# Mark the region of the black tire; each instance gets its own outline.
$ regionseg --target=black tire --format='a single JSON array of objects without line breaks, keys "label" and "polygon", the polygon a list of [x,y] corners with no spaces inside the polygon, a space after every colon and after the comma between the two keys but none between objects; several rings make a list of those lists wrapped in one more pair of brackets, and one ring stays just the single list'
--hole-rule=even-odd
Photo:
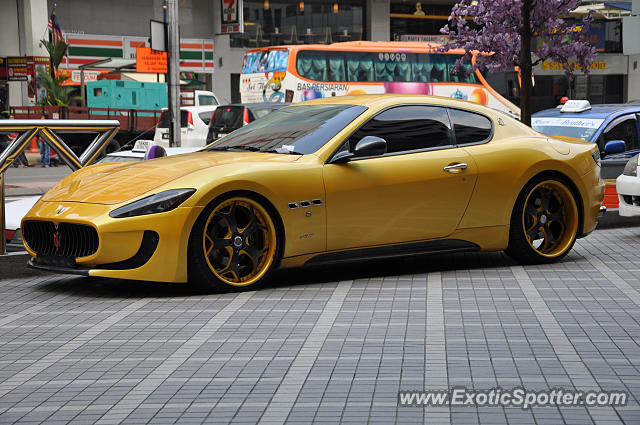
[{"label": "black tire", "polygon": [[119,148],[120,150],[120,144],[117,140],[113,139],[107,145],[104,151],[106,155],[107,154],[114,152],[116,152]]},{"label": "black tire", "polygon": [[223,292],[253,290],[259,287],[278,264],[282,246],[281,233],[272,208],[255,195],[248,193],[232,194],[220,196],[207,206],[199,216],[190,234],[188,250],[188,266],[189,280],[192,285],[208,291]]},{"label": "black tire", "polygon": [[555,262],[566,256],[573,246],[577,237],[579,221],[578,203],[571,189],[566,182],[556,177],[548,176],[540,176],[529,182],[524,188],[518,197],[513,210],[510,223],[509,243],[506,253],[511,257],[525,264],[548,263]]}]

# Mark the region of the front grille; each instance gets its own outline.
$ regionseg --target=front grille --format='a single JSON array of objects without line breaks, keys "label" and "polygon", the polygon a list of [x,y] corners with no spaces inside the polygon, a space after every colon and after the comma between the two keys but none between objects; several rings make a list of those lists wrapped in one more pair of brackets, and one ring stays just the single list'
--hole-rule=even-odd
[{"label": "front grille", "polygon": [[622,195],[623,200],[626,204],[636,206],[640,206],[640,196]]},{"label": "front grille", "polygon": [[90,256],[96,252],[98,248],[98,236],[96,230],[92,227],[88,225],[69,223],[60,223],[56,229],[53,222],[30,220],[23,223],[22,231],[24,239],[29,248],[35,252],[38,256],[54,256],[74,258]]}]

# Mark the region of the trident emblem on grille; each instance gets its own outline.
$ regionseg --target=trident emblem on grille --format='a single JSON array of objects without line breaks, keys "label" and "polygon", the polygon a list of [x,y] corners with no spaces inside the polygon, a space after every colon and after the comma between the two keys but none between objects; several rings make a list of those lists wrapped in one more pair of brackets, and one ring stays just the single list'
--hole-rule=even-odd
[{"label": "trident emblem on grille", "polygon": [[56,254],[59,250],[61,245],[61,236],[60,232],[56,230],[53,234],[53,243],[56,250]]}]

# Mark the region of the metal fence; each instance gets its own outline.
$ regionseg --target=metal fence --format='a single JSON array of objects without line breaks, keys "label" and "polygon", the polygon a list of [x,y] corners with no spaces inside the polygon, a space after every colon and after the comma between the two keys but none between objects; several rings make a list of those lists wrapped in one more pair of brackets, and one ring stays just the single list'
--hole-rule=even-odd
[{"label": "metal fence", "polygon": [[[4,172],[20,154],[24,149],[30,146],[32,140],[39,137],[50,146],[67,165],[74,171],[94,162],[119,130],[120,122],[112,120],[13,120],[0,120],[0,133],[17,133],[17,135],[0,154],[0,255],[5,254],[6,233],[5,224],[5,207]],[[96,134],[93,140],[79,157],[74,153],[61,137],[66,133],[86,133],[89,138],[91,134]]]}]

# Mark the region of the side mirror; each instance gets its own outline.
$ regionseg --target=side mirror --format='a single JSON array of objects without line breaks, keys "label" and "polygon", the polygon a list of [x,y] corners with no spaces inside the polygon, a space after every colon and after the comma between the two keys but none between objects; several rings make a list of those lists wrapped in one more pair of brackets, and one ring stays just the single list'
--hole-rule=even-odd
[{"label": "side mirror", "polygon": [[621,140],[610,140],[605,144],[604,151],[605,154],[615,154],[624,152],[626,149],[626,145],[625,141]]},{"label": "side mirror", "polygon": [[359,141],[356,145],[354,150],[354,154],[356,157],[373,156],[377,156],[384,155],[387,151],[387,142],[383,139],[379,137],[373,136],[366,136]]}]

